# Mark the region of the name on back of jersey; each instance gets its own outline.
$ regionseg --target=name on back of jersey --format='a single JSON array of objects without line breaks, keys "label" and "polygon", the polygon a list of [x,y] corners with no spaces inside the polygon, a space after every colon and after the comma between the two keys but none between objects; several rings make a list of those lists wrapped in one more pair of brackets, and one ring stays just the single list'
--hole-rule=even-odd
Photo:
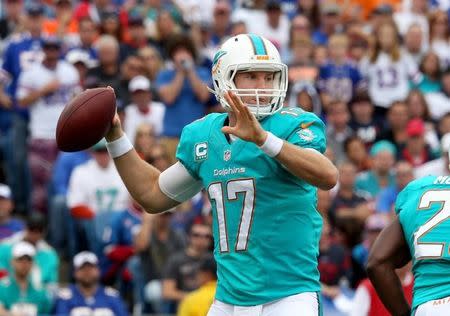
[{"label": "name on back of jersey", "polygon": [[450,184],[450,176],[438,176],[435,180],[433,184]]}]

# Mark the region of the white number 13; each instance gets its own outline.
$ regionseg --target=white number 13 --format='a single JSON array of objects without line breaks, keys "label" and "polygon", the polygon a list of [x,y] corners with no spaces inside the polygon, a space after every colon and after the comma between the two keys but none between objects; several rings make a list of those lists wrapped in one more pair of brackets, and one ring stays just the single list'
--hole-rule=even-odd
[{"label": "white number 13", "polygon": [[[243,193],[244,195],[238,234],[235,247],[235,251],[243,251],[247,250],[248,239],[253,217],[255,198],[255,186],[254,179],[239,179],[230,181],[226,183],[227,200],[229,201],[238,200],[238,193]],[[228,252],[229,250],[226,218],[225,211],[225,198],[222,182],[217,182],[211,184],[208,188],[208,192],[210,199],[215,201],[218,223],[220,252]]]},{"label": "white number 13", "polygon": [[425,192],[419,203],[418,209],[421,210],[429,209],[433,203],[442,203],[441,207],[436,214],[417,230],[414,234],[415,257],[417,260],[426,259],[437,259],[443,257],[445,242],[419,242],[420,238],[427,234],[432,229],[450,217],[450,190],[432,190]]}]

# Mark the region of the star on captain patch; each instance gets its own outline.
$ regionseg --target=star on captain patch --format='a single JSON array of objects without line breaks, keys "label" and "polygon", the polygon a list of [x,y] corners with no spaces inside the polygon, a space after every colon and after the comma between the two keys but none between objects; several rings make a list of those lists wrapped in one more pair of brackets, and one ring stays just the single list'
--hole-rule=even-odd
[{"label": "star on captain patch", "polygon": [[224,161],[229,161],[231,158],[231,150],[226,150],[224,151],[224,155],[223,157]]}]

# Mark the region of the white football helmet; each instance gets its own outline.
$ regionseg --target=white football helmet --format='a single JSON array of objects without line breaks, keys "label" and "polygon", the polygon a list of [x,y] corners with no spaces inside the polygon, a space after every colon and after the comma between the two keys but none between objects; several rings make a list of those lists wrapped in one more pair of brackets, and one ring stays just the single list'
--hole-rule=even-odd
[{"label": "white football helmet", "polygon": [[[278,51],[274,45],[268,40],[263,37],[252,34],[242,34],[233,37],[224,42],[219,50],[214,57],[212,69],[212,75],[214,88],[213,92],[220,103],[228,112],[232,109],[224,98],[224,94],[229,90],[233,92],[238,96],[253,96],[256,100],[256,104],[246,104],[258,120],[275,113],[281,109],[286,95],[287,85],[287,66],[282,62]],[[237,89],[234,82],[235,75],[239,72],[248,72],[250,71],[266,71],[274,73],[274,87],[271,89]],[[270,101],[266,104],[260,104],[259,97],[267,97]]]}]

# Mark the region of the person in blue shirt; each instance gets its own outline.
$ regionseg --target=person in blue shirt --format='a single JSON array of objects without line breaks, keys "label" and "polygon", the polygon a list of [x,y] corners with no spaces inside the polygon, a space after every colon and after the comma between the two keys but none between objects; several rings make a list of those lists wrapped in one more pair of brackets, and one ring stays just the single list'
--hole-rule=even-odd
[{"label": "person in blue shirt", "polygon": [[13,35],[4,52],[2,69],[0,71],[0,99],[7,106],[7,110],[0,108],[0,116],[4,121],[5,115],[10,116],[10,125],[8,133],[7,142],[5,145],[6,174],[8,183],[12,189],[16,206],[16,210],[20,213],[26,214],[29,210],[30,196],[30,175],[27,163],[27,141],[29,113],[28,109],[19,108],[16,99],[16,92],[20,73],[43,60],[44,56],[42,48],[42,25],[43,21],[44,7],[37,3],[33,3],[28,6],[25,17],[26,25],[26,32]]},{"label": "person in blue shirt", "polygon": [[183,127],[195,120],[200,118],[205,115],[207,109],[206,105],[210,98],[207,86],[211,86],[211,82],[210,73],[208,69],[195,65],[197,54],[193,43],[190,38],[183,36],[179,36],[171,39],[168,43],[167,52],[175,68],[162,70],[157,77],[156,82],[157,90],[161,100],[166,106],[166,110],[163,123],[162,142],[166,146],[171,162],[174,162],[176,149]]},{"label": "person in blue shirt", "polygon": [[126,308],[118,293],[115,289],[101,286],[99,282],[100,276],[100,271],[98,265],[98,258],[94,253],[88,252],[80,252],[73,258],[75,284],[72,284],[65,288],[60,289],[55,304],[55,309],[53,314],[60,315],[95,315],[100,314],[106,316],[123,316],[128,315]]},{"label": "person in blue shirt", "polygon": [[10,237],[16,233],[23,231],[25,227],[24,223],[21,220],[11,217],[11,213],[14,207],[14,203],[12,200],[12,193],[10,189],[7,185],[0,183],[0,241],[6,238]]},{"label": "person in blue shirt", "polygon": [[395,201],[400,191],[410,182],[414,180],[414,172],[413,168],[409,162],[403,161],[399,161],[395,167],[395,184],[381,190],[377,198],[376,203],[376,212],[389,214],[394,211],[394,207]]},{"label": "person in blue shirt", "polygon": [[69,230],[72,231],[73,227],[72,218],[69,214],[66,198],[71,174],[76,167],[88,161],[91,157],[88,151],[81,151],[72,153],[60,152],[54,165],[51,181],[51,186],[49,198],[49,239],[53,247],[55,247],[60,252],[68,252],[72,257],[75,253],[75,246],[73,240],[70,236]]}]

